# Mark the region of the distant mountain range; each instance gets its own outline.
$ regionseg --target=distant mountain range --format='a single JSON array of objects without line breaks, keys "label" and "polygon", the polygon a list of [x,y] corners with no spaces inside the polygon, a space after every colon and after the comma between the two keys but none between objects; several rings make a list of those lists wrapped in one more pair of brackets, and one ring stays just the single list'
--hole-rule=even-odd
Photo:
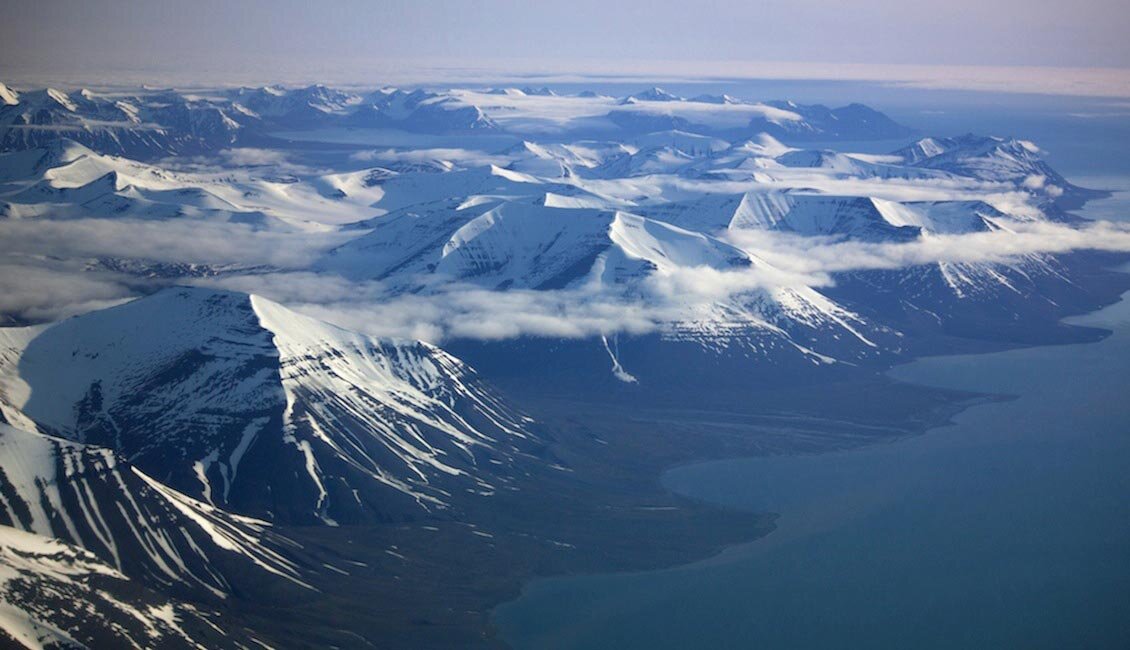
[{"label": "distant mountain range", "polygon": [[[789,139],[860,139],[905,137],[912,131],[874,110],[858,104],[832,109],[819,105],[803,106],[787,102],[756,103],[707,97],[684,99],[655,89],[618,99],[589,94],[566,96],[514,89],[495,91],[433,91],[384,88],[368,93],[352,93],[316,85],[303,88],[261,87],[196,93],[171,90],[119,93],[46,89],[16,91],[0,83],[0,150],[34,149],[64,137],[103,153],[147,160],[168,156],[210,152],[232,146],[257,144],[273,132],[314,128],[392,128],[425,133],[520,132],[541,130],[537,117],[552,103],[554,112],[569,112],[577,130],[616,130],[632,133],[677,129],[717,132],[731,138],[763,132]],[[725,111],[704,111],[721,106]]]}]

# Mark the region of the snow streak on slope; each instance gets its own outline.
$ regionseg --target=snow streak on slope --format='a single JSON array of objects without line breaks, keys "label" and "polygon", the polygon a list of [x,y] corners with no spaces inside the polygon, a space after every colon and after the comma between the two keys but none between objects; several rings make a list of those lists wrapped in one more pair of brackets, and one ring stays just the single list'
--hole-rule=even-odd
[{"label": "snow streak on slope", "polygon": [[120,460],[112,451],[0,425],[0,523],[54,538],[85,548],[121,572],[155,586],[200,590],[221,598],[233,589],[224,569],[243,563],[302,585],[298,568],[279,551],[280,540],[274,539],[263,522],[232,516],[173,492]]},{"label": "snow streak on slope", "polygon": [[61,541],[0,525],[0,643],[35,650],[46,648],[193,648],[245,648],[258,642],[245,630],[229,625],[221,627],[220,613],[178,601],[136,583],[92,553]]},{"label": "snow streak on slope", "polygon": [[[442,507],[445,502],[444,478],[452,477],[466,489],[488,494],[498,488],[518,452],[517,443],[528,440],[528,419],[516,413],[483,386],[470,368],[438,348],[421,342],[384,341],[349,332],[291,312],[268,300],[252,296],[251,303],[264,328],[271,332],[278,351],[282,386],[287,399],[283,417],[284,439],[303,454],[307,473],[319,492],[315,510],[322,520],[333,524],[332,511],[347,513],[366,507],[362,494],[372,492],[373,481],[414,499],[425,508]],[[351,486],[352,494],[336,486],[343,482]]]},{"label": "snow streak on slope", "polygon": [[[804,343],[784,343],[785,348],[809,353],[814,330],[826,334],[829,342],[839,333],[863,345],[837,344],[837,354],[845,358],[872,352],[875,346],[858,332],[877,329],[808,287],[771,287],[755,286],[783,274],[764,261],[712,236],[620,211],[552,207],[512,201],[477,209],[445,210],[429,215],[399,216],[384,223],[376,220],[373,232],[339,249],[324,261],[324,268],[357,277],[380,277],[405,283],[405,291],[414,283],[433,284],[443,278],[471,283],[492,290],[574,291],[580,295],[636,302],[662,316],[662,329],[672,338],[696,341],[711,349],[722,349],[740,339],[790,339],[797,330]],[[724,287],[723,296],[699,296],[699,279]],[[680,285],[672,293],[667,285]]]},{"label": "snow streak on slope", "polygon": [[[471,369],[436,347],[418,342],[381,340],[351,333],[291,312],[273,302],[240,294],[199,289],[171,289],[128,304],[78,317],[26,335],[23,349],[13,342],[8,353],[16,368],[4,367],[7,408],[57,436],[111,447],[160,481],[210,504],[286,521],[356,521],[407,517],[450,504],[450,491],[488,493],[509,479],[519,447],[531,445],[527,420],[513,411],[479,381]],[[171,498],[170,503],[189,517],[198,510]]]}]

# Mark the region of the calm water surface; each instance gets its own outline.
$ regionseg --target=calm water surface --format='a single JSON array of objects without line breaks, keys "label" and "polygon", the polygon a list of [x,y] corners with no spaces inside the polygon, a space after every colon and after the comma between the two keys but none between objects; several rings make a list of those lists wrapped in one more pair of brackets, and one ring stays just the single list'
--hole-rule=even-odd
[{"label": "calm water surface", "polygon": [[956,417],[956,424],[901,442],[858,451],[815,456],[731,460],[680,468],[667,474],[665,484],[680,493],[739,508],[782,513],[777,532],[695,565],[648,573],[564,578],[536,582],[516,601],[498,609],[496,618],[505,639],[517,648],[1130,648],[1130,303],[1123,302],[1079,321],[1115,330],[1115,335],[1097,344],[1039,348],[998,354],[924,359],[896,369],[892,374],[905,381],[1018,396],[1015,400],[977,406]]}]

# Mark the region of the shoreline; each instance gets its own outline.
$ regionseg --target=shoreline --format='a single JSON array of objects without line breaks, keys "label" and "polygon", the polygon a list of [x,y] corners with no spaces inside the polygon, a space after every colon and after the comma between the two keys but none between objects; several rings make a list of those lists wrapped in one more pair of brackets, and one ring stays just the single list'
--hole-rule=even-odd
[{"label": "shoreline", "polygon": [[[729,513],[733,516],[754,516],[766,518],[772,523],[769,529],[754,537],[722,545],[712,552],[687,562],[641,569],[568,573],[540,576],[524,581],[516,596],[500,602],[490,609],[492,635],[502,643],[502,647],[512,649],[498,633],[496,618],[499,609],[516,601],[527,595],[528,590],[539,582],[575,578],[625,576],[660,573],[711,565],[724,561],[729,554],[759,543],[778,531],[778,521],[783,513],[751,510],[716,502],[679,492],[666,485],[665,478],[669,473],[683,468],[709,465],[722,462],[767,457],[763,456],[742,456],[738,455],[686,461],[662,468],[655,477],[655,484],[669,495],[690,501],[702,507]],[[816,456],[837,453],[848,453],[897,443],[954,425],[954,417],[976,406],[1014,399],[1014,396],[985,394],[971,395],[967,399],[957,403],[936,421],[923,426],[921,430],[891,439],[878,440],[860,445],[799,453],[795,456]]]},{"label": "shoreline", "polygon": [[[497,631],[497,614],[499,609],[513,603],[527,595],[529,589],[540,582],[565,578],[608,577],[654,574],[726,563],[728,556],[761,543],[779,531],[778,522],[783,513],[748,509],[677,491],[667,484],[667,475],[680,469],[741,460],[764,459],[766,455],[754,455],[694,460],[670,466],[660,471],[657,483],[671,494],[729,512],[771,516],[774,523],[771,529],[754,538],[726,545],[716,552],[687,563],[637,571],[619,571],[540,576],[524,583],[518,597],[499,603],[491,611],[492,627]],[[880,374],[896,383],[928,389],[957,390],[953,388],[898,379],[891,374],[896,368],[935,358],[941,359],[965,356],[977,357],[987,354],[1000,354],[1021,350],[1095,344],[1105,340],[1114,334],[1114,330],[1099,324],[1071,322],[1083,320],[1119,304],[1130,302],[1130,290],[1125,290],[1118,298],[1081,313],[1065,315],[1059,322],[1065,325],[1101,331],[1101,337],[1091,341],[1008,345],[994,351],[959,353],[944,353],[918,356],[892,365]],[[968,399],[954,404],[941,419],[922,427],[921,431],[889,440],[879,440],[872,443],[846,448],[795,454],[795,456],[816,456],[842,452],[851,453],[873,448],[884,447],[957,425],[956,418],[978,406],[1016,400],[1022,396],[1003,393],[971,393]],[[1130,275],[1130,269],[1123,263],[1116,271]],[[506,648],[514,647],[503,642]]]}]

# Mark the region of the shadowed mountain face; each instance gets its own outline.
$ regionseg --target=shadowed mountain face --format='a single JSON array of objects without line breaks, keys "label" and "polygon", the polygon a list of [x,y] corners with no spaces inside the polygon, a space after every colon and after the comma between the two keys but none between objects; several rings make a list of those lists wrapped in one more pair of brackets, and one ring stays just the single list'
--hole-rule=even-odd
[{"label": "shadowed mountain face", "polygon": [[303,569],[289,557],[289,541],[274,534],[264,522],[231,515],[180,494],[137,470],[117,454],[106,448],[80,444],[0,424],[0,494],[4,495],[0,523],[85,548],[115,570],[153,588],[166,589],[176,594],[222,599],[235,590],[252,588],[263,581],[258,572],[308,589],[301,577]]},{"label": "shadowed mountain face", "polygon": [[514,471],[517,451],[533,445],[528,422],[487,389],[467,366],[437,348],[422,343],[385,341],[354,334],[291,312],[258,297],[199,289],[171,289],[139,301],[63,322],[31,337],[13,370],[27,399],[16,407],[40,429],[64,438],[114,449],[150,475],[204,502],[277,521],[336,523],[410,518],[445,510],[466,493],[487,494],[502,487]]},{"label": "shadowed mountain face", "polygon": [[0,642],[11,647],[53,648],[138,647],[187,648],[244,648],[257,643],[254,634],[237,625],[224,625],[221,611],[177,600],[131,580],[111,564],[88,551],[62,541],[0,526],[0,596],[4,603],[4,619],[0,629]]},{"label": "shadowed mountain face", "polygon": [[103,96],[84,90],[69,93],[50,88],[36,91],[13,93],[12,101],[0,107],[0,143],[6,151],[39,147],[61,138],[71,138],[107,154],[149,157],[197,153],[233,145],[244,128],[253,118],[229,107],[222,107],[189,99],[170,91],[131,97]]}]

